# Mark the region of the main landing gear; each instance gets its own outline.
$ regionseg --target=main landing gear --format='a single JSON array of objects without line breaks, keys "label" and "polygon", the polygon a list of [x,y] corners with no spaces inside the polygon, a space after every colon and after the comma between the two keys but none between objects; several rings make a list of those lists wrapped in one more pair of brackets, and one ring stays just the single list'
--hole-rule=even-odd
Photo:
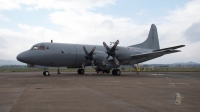
[{"label": "main landing gear", "polygon": [[118,69],[113,69],[112,72],[113,75],[117,76],[121,75],[121,71]]},{"label": "main landing gear", "polygon": [[44,71],[43,74],[45,76],[50,76],[50,75],[49,71]]},{"label": "main landing gear", "polygon": [[77,73],[78,71],[78,74],[84,74],[85,70],[84,72],[84,69],[78,69]]}]

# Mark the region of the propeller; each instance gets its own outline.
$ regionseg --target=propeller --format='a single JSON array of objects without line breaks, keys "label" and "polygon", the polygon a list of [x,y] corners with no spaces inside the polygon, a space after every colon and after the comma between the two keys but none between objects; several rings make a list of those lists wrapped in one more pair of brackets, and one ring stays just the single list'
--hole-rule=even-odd
[{"label": "propeller", "polygon": [[111,56],[112,56],[117,66],[118,64],[119,66],[119,62],[115,55],[115,50],[118,44],[119,44],[119,40],[117,40],[114,44],[112,48],[109,48],[105,42],[103,42],[104,47],[106,48],[107,52],[106,52],[108,55],[106,59],[107,59]]},{"label": "propeller", "polygon": [[93,68],[93,70],[95,66],[94,63],[93,58],[93,54],[96,48],[94,45],[94,48],[88,53],[85,47],[84,45],[83,48],[83,49],[86,55],[86,57],[85,55],[86,61],[84,63],[83,61],[82,68],[85,68],[85,64],[86,64],[89,59],[91,64],[91,65]]}]

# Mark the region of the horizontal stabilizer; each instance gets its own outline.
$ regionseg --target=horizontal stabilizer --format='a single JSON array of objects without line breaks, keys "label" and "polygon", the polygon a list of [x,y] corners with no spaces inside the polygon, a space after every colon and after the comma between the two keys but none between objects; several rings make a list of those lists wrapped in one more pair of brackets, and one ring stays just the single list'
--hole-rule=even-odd
[{"label": "horizontal stabilizer", "polygon": [[154,52],[156,51],[153,52],[145,53],[134,55],[136,54],[130,55],[131,58],[138,59],[151,56],[158,55],[163,55],[177,52],[180,52],[180,50],[168,49],[166,50],[158,51]]},{"label": "horizontal stabilizer", "polygon": [[160,49],[156,50],[154,50],[154,52],[158,51],[169,50],[176,49],[186,46],[184,45],[178,45],[180,46],[175,46],[167,48]]}]

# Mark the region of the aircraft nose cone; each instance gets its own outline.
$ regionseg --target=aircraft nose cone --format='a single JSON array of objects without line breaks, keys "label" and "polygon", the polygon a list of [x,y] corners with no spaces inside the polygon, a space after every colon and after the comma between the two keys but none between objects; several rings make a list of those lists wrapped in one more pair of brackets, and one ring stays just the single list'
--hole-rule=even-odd
[{"label": "aircraft nose cone", "polygon": [[23,54],[21,53],[19,54],[18,54],[16,58],[18,59],[16,60],[23,62]]},{"label": "aircraft nose cone", "polygon": [[16,58],[18,61],[25,63],[27,63],[29,59],[29,56],[27,52],[23,52],[19,54],[18,54]]}]

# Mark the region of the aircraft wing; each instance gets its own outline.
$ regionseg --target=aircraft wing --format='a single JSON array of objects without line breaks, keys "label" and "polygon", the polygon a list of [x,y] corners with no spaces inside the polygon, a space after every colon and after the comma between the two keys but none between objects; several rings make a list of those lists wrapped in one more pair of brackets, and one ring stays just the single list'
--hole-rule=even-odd
[{"label": "aircraft wing", "polygon": [[159,55],[163,55],[173,53],[180,52],[180,50],[174,50],[181,47],[184,47],[186,45],[178,45],[180,46],[176,46],[162,49],[155,50],[151,52],[139,54],[134,54],[130,55],[131,58],[138,59],[151,56]]}]

